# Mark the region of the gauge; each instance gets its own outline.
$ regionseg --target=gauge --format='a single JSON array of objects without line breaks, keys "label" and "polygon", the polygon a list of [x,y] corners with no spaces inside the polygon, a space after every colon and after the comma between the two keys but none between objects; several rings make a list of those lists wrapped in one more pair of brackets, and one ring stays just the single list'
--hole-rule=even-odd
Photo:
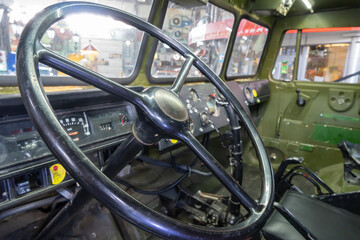
[{"label": "gauge", "polygon": [[109,131],[113,129],[113,123],[111,122],[106,122],[108,123],[104,123],[100,124],[100,130],[103,131]]},{"label": "gauge", "polygon": [[201,112],[199,116],[200,116],[200,121],[202,126],[207,126],[210,122],[210,120],[206,112]]},{"label": "gauge", "polygon": [[190,91],[190,98],[193,102],[197,102],[201,100],[200,99],[198,93],[197,94],[196,90],[192,89]]},{"label": "gauge", "polygon": [[246,86],[244,89],[244,93],[245,97],[249,104],[250,102],[250,104],[254,103],[254,96],[252,92],[249,87]]},{"label": "gauge", "polygon": [[123,126],[129,123],[130,122],[129,119],[125,113],[119,113],[120,121],[121,126]]},{"label": "gauge", "polygon": [[39,143],[39,140],[35,138],[31,138],[33,139],[28,139],[17,141],[17,146],[20,151],[28,150],[32,150],[38,147]]},{"label": "gauge", "polygon": [[88,125],[86,117],[84,112],[84,115],[80,114],[71,116],[63,116],[59,121],[65,130],[72,139],[75,143],[76,142],[90,135],[89,125]]},{"label": "gauge", "polygon": [[206,102],[207,107],[210,114],[211,115],[215,117],[218,117],[220,114],[220,109],[217,105],[216,103],[215,94],[212,94],[207,97]]}]

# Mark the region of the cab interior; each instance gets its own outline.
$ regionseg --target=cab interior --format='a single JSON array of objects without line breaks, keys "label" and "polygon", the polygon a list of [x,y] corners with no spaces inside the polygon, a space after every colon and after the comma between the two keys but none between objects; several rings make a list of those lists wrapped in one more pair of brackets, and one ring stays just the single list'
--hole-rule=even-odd
[{"label": "cab interior", "polygon": [[4,0],[0,5],[1,32],[0,41],[0,239],[275,239],[358,239],[360,232],[360,79],[360,3],[356,1],[296,0],[108,0],[84,2]]}]

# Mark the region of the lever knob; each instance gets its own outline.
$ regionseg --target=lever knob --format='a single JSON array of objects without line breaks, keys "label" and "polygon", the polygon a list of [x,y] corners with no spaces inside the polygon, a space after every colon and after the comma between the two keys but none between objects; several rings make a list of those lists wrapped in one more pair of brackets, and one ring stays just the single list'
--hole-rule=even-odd
[{"label": "lever knob", "polygon": [[305,99],[301,97],[300,90],[301,89],[298,89],[296,90],[297,96],[296,104],[301,107],[305,106],[306,102],[306,101]]}]

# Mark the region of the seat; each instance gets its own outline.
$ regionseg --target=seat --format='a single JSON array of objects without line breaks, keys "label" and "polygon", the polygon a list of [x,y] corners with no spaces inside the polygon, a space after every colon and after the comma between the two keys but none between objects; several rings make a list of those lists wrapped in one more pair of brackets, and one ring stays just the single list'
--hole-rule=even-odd
[{"label": "seat", "polygon": [[360,185],[360,175],[357,171],[353,171],[353,169],[355,169],[360,170],[360,145],[358,144],[353,143],[346,140],[344,140],[339,143],[338,144],[339,149],[340,149],[345,160],[344,165],[344,177],[347,182],[356,185]]},{"label": "seat", "polygon": [[349,158],[353,161],[358,165],[360,166],[360,144],[353,143],[346,140],[342,140],[338,145],[344,157],[345,158]]},{"label": "seat", "polygon": [[[360,216],[339,208],[333,206],[292,190],[288,190],[284,195],[280,203],[292,213],[310,232],[320,240],[343,240],[341,239],[351,240],[360,239]],[[294,240],[305,239],[279,212],[275,210],[262,230],[264,237],[269,240]]]}]

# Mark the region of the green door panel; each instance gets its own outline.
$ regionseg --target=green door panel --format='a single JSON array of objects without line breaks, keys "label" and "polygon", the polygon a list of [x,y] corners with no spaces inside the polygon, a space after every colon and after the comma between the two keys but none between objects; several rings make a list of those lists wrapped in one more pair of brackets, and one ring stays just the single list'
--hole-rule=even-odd
[{"label": "green door panel", "polygon": [[[360,18],[359,9],[354,8],[337,11],[322,12],[305,15],[299,15],[280,19],[272,26],[272,30],[269,36],[269,41],[266,47],[258,76],[259,79],[268,78],[270,82],[271,97],[265,106],[264,115],[258,126],[265,143],[269,150],[269,155],[285,157],[294,156],[305,156],[305,166],[315,171],[336,191],[346,191],[355,187],[344,182],[343,158],[336,144],[343,139],[359,143],[360,139],[360,84],[350,84],[322,82],[324,83],[299,81],[283,82],[272,79],[272,72],[281,44],[284,31],[294,29],[341,27],[360,27]],[[296,89],[300,89],[301,95],[307,102],[303,108],[296,105]],[[295,57],[295,77],[298,70],[299,57]],[[296,51],[300,53],[300,46],[301,38],[299,33]],[[280,161],[278,157],[273,163],[275,167]]]},{"label": "green door panel", "polygon": [[[303,156],[305,159],[304,165],[317,172],[321,173],[321,177],[325,178],[327,183],[340,192],[359,188],[344,182],[343,171],[343,166],[344,160],[340,151],[336,144],[344,139],[360,144],[360,86],[356,85],[329,83],[291,82],[278,82],[270,81],[270,85],[271,93],[270,100],[267,104],[264,116],[259,124],[259,130],[269,151],[269,155],[274,155],[286,157],[293,156]],[[295,91],[300,88],[301,95],[306,101],[305,106],[301,107],[296,104],[297,95]],[[272,160],[275,168],[282,159]],[[337,168],[336,172],[328,172]]]}]

